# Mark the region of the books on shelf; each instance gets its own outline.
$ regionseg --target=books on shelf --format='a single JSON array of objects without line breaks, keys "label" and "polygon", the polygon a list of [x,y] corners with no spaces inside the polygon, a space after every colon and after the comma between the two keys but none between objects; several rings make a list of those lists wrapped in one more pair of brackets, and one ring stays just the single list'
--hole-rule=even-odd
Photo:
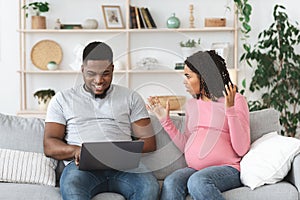
[{"label": "books on shelf", "polygon": [[136,14],[136,18],[139,30],[141,28],[145,28],[144,22],[143,22],[141,18],[142,16],[141,17],[141,12],[139,7],[135,7]]},{"label": "books on shelf", "polygon": [[139,12],[140,16],[141,24],[143,24],[144,28],[147,29],[148,28],[146,24],[146,22],[143,15],[142,16],[142,12],[141,8],[139,8]]},{"label": "books on shelf", "polygon": [[148,29],[157,28],[157,27],[153,18],[148,8],[144,7],[130,6],[130,28],[133,29]]},{"label": "books on shelf", "polygon": [[129,25],[131,30],[132,29],[138,28],[137,25],[136,16],[135,11],[135,7],[134,6],[130,6],[129,10],[130,12],[130,25]]},{"label": "books on shelf", "polygon": [[150,21],[152,28],[157,28],[157,27],[151,14],[150,13],[149,9],[147,8],[145,8],[146,13]]}]

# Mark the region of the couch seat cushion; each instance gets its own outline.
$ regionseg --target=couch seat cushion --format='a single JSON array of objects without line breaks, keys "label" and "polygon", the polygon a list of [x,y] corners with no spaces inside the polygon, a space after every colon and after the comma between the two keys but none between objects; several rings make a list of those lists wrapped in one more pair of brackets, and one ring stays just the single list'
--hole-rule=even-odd
[{"label": "couch seat cushion", "polygon": [[0,183],[0,199],[11,200],[61,200],[61,198],[59,188],[50,186],[39,185],[35,184],[27,184],[7,183]]},{"label": "couch seat cushion", "polygon": [[248,187],[241,187],[231,190],[224,192],[223,195],[224,196],[226,200],[273,200],[277,199],[292,200],[297,200],[298,198],[298,192],[296,188],[291,184],[287,182],[283,181],[278,183],[270,185],[265,185],[254,190],[252,190]]}]

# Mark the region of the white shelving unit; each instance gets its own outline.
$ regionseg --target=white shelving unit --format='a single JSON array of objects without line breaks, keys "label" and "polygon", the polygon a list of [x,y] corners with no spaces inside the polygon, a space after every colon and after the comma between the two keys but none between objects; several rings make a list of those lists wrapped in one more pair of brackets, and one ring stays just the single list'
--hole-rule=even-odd
[{"label": "white shelving unit", "polygon": [[[231,17],[227,18],[227,27],[204,27],[202,22],[206,14],[198,16],[196,10],[207,1],[203,0],[192,0],[189,2],[182,0],[168,0],[161,2],[158,0],[125,0],[127,1],[117,0],[113,2],[106,0],[91,0],[89,4],[97,4],[97,9],[91,18],[98,18],[100,25],[98,29],[75,29],[71,30],[67,29],[56,30],[51,27],[54,21],[64,15],[60,8],[65,5],[72,6],[66,1],[59,1],[49,0],[51,14],[47,16],[47,29],[39,30],[34,30],[29,28],[30,20],[25,18],[25,14],[21,7],[29,1],[23,0],[19,0],[20,8],[20,25],[18,30],[20,37],[20,69],[18,72],[20,75],[20,108],[19,115],[30,116],[37,116],[41,117],[46,113],[37,110],[37,103],[32,94],[37,90],[43,88],[50,88],[58,91],[67,88],[82,81],[81,72],[78,70],[73,70],[70,65],[74,59],[72,52],[75,46],[79,44],[85,44],[90,41],[99,40],[106,42],[111,46],[114,52],[114,59],[122,62],[125,67],[124,70],[115,70],[114,75],[114,82],[131,88],[138,91],[145,99],[150,95],[170,94],[187,95],[183,86],[179,85],[183,80],[183,70],[174,70],[175,62],[183,62],[184,60],[180,51],[179,42],[191,38],[195,39],[200,37],[203,44],[203,50],[209,48],[211,43],[216,42],[229,41],[231,45],[229,64],[229,69],[232,79],[236,84],[238,70],[237,45],[238,37],[237,18],[232,9]],[[31,48],[38,42],[45,39],[53,40],[60,44],[63,51],[63,58],[58,70],[52,71],[38,69],[32,63],[30,59]],[[157,25],[157,29],[129,29],[129,5],[149,7],[152,15]],[[120,5],[125,25],[125,29],[106,29],[104,26],[101,5]],[[182,16],[182,28],[176,29],[168,29],[165,24],[166,20],[174,10],[178,13],[183,9],[180,5],[186,5],[185,16]],[[142,69],[137,67],[137,62],[146,57],[154,57],[160,62],[157,67],[149,69]],[[194,4],[195,10],[194,12],[196,28],[188,28],[189,4]],[[169,5],[178,3],[179,7],[173,5],[168,9],[162,9],[161,4]],[[72,5],[78,5],[87,3],[80,0],[73,0]],[[223,4],[222,7],[226,4],[227,0],[217,0],[216,4]],[[67,12],[69,18],[65,17],[65,21],[72,19]],[[91,13],[93,13],[93,9],[84,9]],[[77,18],[82,12],[75,12]],[[88,13],[81,14],[87,16]],[[82,17],[82,20],[87,17]]]}]

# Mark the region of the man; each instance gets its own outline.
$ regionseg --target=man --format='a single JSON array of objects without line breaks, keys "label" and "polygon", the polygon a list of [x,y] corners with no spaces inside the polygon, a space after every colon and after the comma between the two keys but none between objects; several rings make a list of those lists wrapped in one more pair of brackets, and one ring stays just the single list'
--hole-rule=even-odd
[{"label": "man", "polygon": [[156,149],[155,137],[151,126],[150,119],[143,100],[137,93],[126,88],[111,83],[113,76],[113,53],[111,49],[107,44],[100,42],[92,42],[86,46],[83,52],[83,63],[81,68],[84,84],[75,87],[58,93],[53,97],[48,107],[46,119],[44,139],[44,150],[45,154],[58,160],[64,160],[66,166],[63,171],[60,182],[61,193],[64,200],[70,199],[75,200],[86,200],[90,199],[97,194],[103,192],[114,192],[122,194],[126,199],[135,200],[147,199],[152,200],[157,199],[159,188],[156,178],[149,172],[145,173],[132,173],[114,170],[83,171],[78,169],[80,158],[81,145],[83,142],[131,140],[132,136],[136,137],[144,141],[144,145],[143,152],[150,152]]}]

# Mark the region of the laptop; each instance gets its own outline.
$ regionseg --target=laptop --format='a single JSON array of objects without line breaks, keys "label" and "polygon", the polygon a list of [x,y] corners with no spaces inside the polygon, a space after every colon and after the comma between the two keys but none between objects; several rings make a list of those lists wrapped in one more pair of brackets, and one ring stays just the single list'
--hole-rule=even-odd
[{"label": "laptop", "polygon": [[139,166],[140,158],[141,158],[144,141],[139,140],[137,141],[116,141],[94,142],[82,143],[79,167],[80,170],[98,170],[109,169],[124,170],[136,168]]}]

